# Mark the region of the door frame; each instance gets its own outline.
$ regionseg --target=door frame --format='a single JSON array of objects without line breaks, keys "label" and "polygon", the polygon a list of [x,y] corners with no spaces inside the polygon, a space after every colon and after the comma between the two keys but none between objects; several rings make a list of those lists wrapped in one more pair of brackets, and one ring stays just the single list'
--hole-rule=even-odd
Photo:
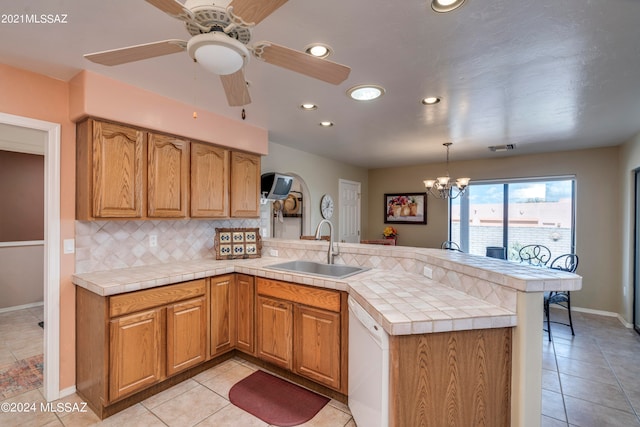
[{"label": "door frame", "polygon": [[59,382],[60,360],[60,168],[60,138],[61,128],[60,124],[4,113],[0,113],[0,123],[39,130],[46,132],[47,136],[44,150],[45,154],[44,211],[45,224],[44,247],[44,319],[45,323],[44,334],[44,361],[43,384],[45,400],[50,401],[58,399],[60,394]]}]

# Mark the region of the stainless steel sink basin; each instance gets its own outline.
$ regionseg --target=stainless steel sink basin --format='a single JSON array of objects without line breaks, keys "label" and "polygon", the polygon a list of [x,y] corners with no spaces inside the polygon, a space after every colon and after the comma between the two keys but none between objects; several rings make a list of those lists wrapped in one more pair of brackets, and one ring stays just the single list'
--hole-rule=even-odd
[{"label": "stainless steel sink basin", "polygon": [[318,276],[340,279],[368,270],[370,268],[333,264],[326,264],[309,261],[299,260],[266,266],[265,268]]}]

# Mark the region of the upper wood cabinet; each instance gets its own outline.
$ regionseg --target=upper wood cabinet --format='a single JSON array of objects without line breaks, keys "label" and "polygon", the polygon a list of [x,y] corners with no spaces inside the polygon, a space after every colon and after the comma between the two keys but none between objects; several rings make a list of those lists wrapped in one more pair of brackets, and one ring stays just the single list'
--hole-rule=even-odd
[{"label": "upper wood cabinet", "polygon": [[190,216],[196,218],[225,218],[229,216],[229,150],[207,144],[191,142],[191,169]]},{"label": "upper wood cabinet", "polygon": [[260,156],[252,154],[240,152],[231,152],[231,159],[230,200],[231,206],[230,217],[259,217],[260,203],[260,173],[261,169]]},{"label": "upper wood cabinet", "polygon": [[154,217],[187,218],[189,178],[189,142],[171,136],[149,133],[148,140],[148,164],[147,168],[148,174],[148,217]]},{"label": "upper wood cabinet", "polygon": [[76,181],[77,201],[76,217],[80,220],[87,220],[95,218],[142,218],[145,207],[143,193],[144,189],[146,145],[145,132],[121,125],[88,119],[78,124],[76,157],[77,167]]},{"label": "upper wood cabinet", "polygon": [[118,218],[258,218],[260,205],[260,155],[234,151],[206,143],[189,141],[178,137],[147,131],[124,125],[93,119],[87,119],[77,124],[76,163],[76,219],[83,220]]}]

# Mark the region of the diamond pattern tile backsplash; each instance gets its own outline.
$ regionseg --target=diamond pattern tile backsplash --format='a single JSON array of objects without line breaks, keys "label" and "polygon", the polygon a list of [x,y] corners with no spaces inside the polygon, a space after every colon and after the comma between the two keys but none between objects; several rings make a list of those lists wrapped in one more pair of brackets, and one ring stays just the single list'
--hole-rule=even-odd
[{"label": "diamond pattern tile backsplash", "polygon": [[[215,228],[248,228],[260,226],[260,219],[222,220],[187,220],[148,220],[126,221],[76,221],[76,273],[84,273],[119,268],[141,266],[174,261],[183,261],[207,258],[215,258],[214,242]],[[151,235],[157,235],[157,247],[150,247],[149,240]]]}]

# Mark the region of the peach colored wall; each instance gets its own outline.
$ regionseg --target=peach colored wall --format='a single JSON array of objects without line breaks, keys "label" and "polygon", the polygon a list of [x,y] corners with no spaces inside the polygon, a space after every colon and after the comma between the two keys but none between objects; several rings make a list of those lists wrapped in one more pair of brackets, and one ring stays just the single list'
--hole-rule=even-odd
[{"label": "peach colored wall", "polygon": [[95,73],[83,70],[70,81],[70,119],[76,122],[87,116],[97,117],[169,133],[263,155],[268,154],[268,134],[267,130],[206,111],[199,111],[197,120],[193,118],[193,106],[117,81]]},{"label": "peach colored wall", "polygon": [[[61,190],[60,209],[61,231],[60,241],[74,237],[75,205],[75,125],[69,120],[68,107],[68,83],[23,70],[0,64],[0,112],[61,124],[61,171],[60,182]],[[74,268],[74,255],[62,255],[62,248],[60,248],[61,257],[60,274],[60,388],[64,389],[75,385],[75,288],[71,281]]]}]

